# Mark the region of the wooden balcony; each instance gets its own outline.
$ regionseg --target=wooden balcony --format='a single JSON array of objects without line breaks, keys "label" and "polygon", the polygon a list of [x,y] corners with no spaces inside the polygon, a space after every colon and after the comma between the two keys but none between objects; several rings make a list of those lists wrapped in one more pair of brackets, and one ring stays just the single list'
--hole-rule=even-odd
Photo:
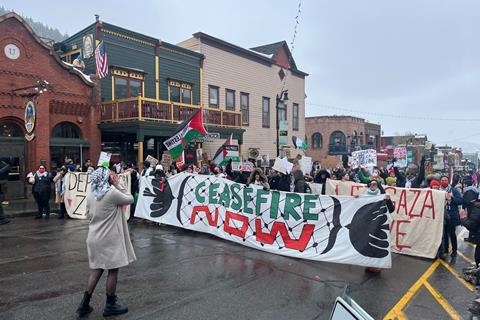
[{"label": "wooden balcony", "polygon": [[[114,122],[138,120],[145,121],[162,121],[176,123],[182,122],[198,110],[201,106],[140,97],[121,99],[102,103],[101,110],[101,122]],[[241,113],[238,112],[203,107],[204,124],[222,127],[241,128]]]}]

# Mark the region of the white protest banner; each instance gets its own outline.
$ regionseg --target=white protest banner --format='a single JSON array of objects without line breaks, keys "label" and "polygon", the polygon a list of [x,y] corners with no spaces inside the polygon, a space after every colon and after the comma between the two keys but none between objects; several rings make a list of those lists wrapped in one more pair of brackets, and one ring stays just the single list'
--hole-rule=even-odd
[{"label": "white protest banner", "polygon": [[394,149],[395,167],[398,167],[403,168],[407,167],[407,151],[406,147],[397,147]]},{"label": "white protest banner", "polygon": [[89,174],[85,172],[68,172],[64,178],[64,185],[65,189],[64,196],[64,202],[66,209],[67,213],[70,218],[79,219],[87,219],[86,212],[86,196],[90,191],[90,187],[91,183],[89,178]]},{"label": "white protest banner", "polygon": [[376,150],[372,149],[367,149],[369,150],[361,150],[352,152],[352,166],[353,168],[357,168],[360,166],[368,167],[372,167],[377,165],[377,155]]},{"label": "white protest banner", "polygon": [[[90,182],[89,174],[84,172],[68,172],[64,178],[65,190],[64,197],[64,201],[67,213],[71,218],[78,219],[87,219],[86,212],[86,201],[87,196],[90,192],[91,180]],[[129,172],[118,174],[119,183],[124,188],[130,192],[131,184],[131,176]],[[123,207],[124,218],[128,219],[130,212],[130,205]]]},{"label": "white protest banner", "polygon": [[110,163],[111,155],[113,154],[102,151],[100,154],[98,164],[98,166],[102,166],[108,168]]},{"label": "white protest banner", "polygon": [[151,165],[151,167],[155,168],[155,167],[159,162],[159,160],[150,155],[148,155],[145,160],[146,161],[148,161]]},{"label": "white protest banner", "polygon": [[341,196],[324,196],[265,190],[260,186],[252,185],[248,186],[212,176],[199,175],[183,172],[169,178],[163,183],[150,177],[142,177],[144,186],[140,191],[135,216],[154,221],[191,230],[207,233],[250,247],[281,255],[314,260],[384,268],[391,268],[391,260],[388,225],[388,217],[382,195],[378,196],[356,198]]},{"label": "white protest banner", "polygon": [[313,162],[311,157],[303,156],[302,157],[299,161],[299,164],[300,168],[304,174],[310,174],[310,173],[312,169]]},{"label": "white protest banner", "polygon": [[[385,189],[386,194],[390,195],[391,199],[395,206],[395,211],[391,214],[392,220],[390,224],[392,251],[398,253],[429,258],[435,258],[442,239],[444,219],[445,192],[443,191],[428,189],[410,189],[386,186]],[[326,183],[325,195],[345,195],[354,196],[366,194],[367,189],[367,185],[358,183],[337,181],[328,179]]]},{"label": "white protest banner", "polygon": [[312,194],[316,194],[321,195],[322,193],[323,184],[315,183],[311,182],[310,184],[309,182],[310,189]]}]

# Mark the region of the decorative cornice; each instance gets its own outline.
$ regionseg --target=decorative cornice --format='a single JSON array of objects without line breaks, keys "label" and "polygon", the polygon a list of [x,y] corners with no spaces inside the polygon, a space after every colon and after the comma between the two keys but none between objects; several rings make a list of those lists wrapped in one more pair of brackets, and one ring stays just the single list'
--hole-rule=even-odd
[{"label": "decorative cornice", "polygon": [[80,116],[87,116],[89,111],[89,105],[82,103],[76,103],[60,100],[51,100],[49,106],[49,110],[51,114],[62,114]]},{"label": "decorative cornice", "polygon": [[108,34],[132,41],[145,45],[151,46],[155,48],[156,44],[133,37],[117,32],[116,32],[102,28],[101,31],[107,34]]}]

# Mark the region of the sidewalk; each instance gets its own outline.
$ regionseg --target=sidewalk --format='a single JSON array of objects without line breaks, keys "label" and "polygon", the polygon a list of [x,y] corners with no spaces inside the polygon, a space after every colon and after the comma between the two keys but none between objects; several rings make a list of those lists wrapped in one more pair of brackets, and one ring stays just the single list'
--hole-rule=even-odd
[{"label": "sidewalk", "polygon": [[[21,217],[25,217],[32,216],[36,215],[38,211],[36,201],[32,198],[34,197],[30,197],[26,199],[7,200],[8,204],[2,204],[4,211],[6,218]],[[58,210],[58,204],[55,203],[53,198],[50,201],[50,209],[51,213],[56,213]]]}]

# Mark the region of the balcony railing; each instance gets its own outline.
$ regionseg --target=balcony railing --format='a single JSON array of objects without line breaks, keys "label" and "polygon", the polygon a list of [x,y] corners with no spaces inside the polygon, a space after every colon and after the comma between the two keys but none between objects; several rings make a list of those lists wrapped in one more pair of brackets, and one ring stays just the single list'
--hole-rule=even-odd
[{"label": "balcony railing", "polygon": [[[101,122],[113,122],[139,120],[152,121],[161,121],[177,123],[186,119],[199,109],[201,106],[140,97],[134,97],[130,98],[122,99],[102,103],[101,112]],[[241,113],[237,112],[203,107],[204,123],[207,125],[212,125],[224,127],[241,128]]]}]

